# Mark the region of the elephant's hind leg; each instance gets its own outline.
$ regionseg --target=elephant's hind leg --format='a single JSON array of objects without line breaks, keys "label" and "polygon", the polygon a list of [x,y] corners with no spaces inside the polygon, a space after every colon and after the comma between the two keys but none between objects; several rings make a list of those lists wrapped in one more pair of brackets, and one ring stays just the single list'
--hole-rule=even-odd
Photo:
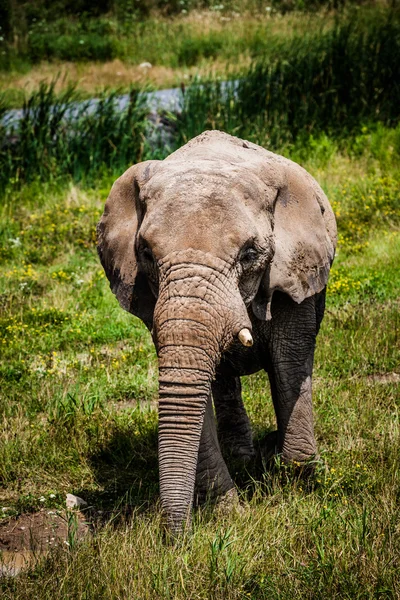
[{"label": "elephant's hind leg", "polygon": [[227,467],[222,455],[217,435],[215,418],[213,410],[211,394],[207,403],[200,443],[196,476],[196,483],[195,496],[198,504],[208,500],[214,502],[219,498],[227,495],[230,490],[234,491],[235,486],[231,478]]},{"label": "elephant's hind leg", "polygon": [[224,455],[247,462],[253,458],[255,454],[250,423],[242,400],[241,391],[241,383],[239,377],[227,376],[226,377],[218,375],[212,386],[212,390],[218,425],[218,435]]}]

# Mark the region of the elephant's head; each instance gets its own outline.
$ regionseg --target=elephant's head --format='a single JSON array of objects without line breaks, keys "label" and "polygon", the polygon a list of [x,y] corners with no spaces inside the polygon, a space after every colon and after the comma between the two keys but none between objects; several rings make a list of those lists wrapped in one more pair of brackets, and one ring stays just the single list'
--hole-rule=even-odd
[{"label": "elephant's head", "polygon": [[161,500],[171,528],[179,529],[187,517],[192,503],[198,450],[204,412],[216,366],[222,353],[229,348],[243,329],[242,342],[250,345],[253,314],[259,320],[271,319],[270,304],[274,289],[286,292],[298,303],[324,288],[334,253],[336,230],[334,218],[326,197],[316,182],[298,165],[252,144],[219,132],[205,132],[163,161],[149,161],[130,168],[114,183],[98,228],[100,257],[112,289],[123,308],[140,317],[152,331],[159,362],[159,452]]}]

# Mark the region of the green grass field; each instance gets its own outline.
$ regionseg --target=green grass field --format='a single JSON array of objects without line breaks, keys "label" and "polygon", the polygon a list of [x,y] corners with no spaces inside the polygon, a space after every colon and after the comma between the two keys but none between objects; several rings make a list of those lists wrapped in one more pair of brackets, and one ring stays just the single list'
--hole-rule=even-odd
[{"label": "green grass field", "polygon": [[[184,112],[176,121],[177,145],[209,126],[247,137],[302,164],[322,185],[335,210],[339,232],[338,250],[329,281],[326,313],[317,342],[314,376],[314,406],[316,435],[324,465],[308,483],[279,463],[266,470],[259,459],[244,472],[232,467],[241,503],[229,513],[208,506],[195,510],[192,530],[173,543],[164,535],[159,507],[157,448],[157,361],[149,333],[141,322],[123,311],[110,291],[96,253],[95,228],[114,178],[134,161],[165,155],[169,150],[161,145],[153,150],[144,140],[145,113],[134,91],[130,108],[121,114],[106,97],[92,118],[83,114],[69,132],[62,117],[66,102],[76,101],[75,92],[46,86],[25,97],[25,119],[10,137],[4,129],[0,158],[0,547],[3,527],[11,518],[64,508],[66,492],[80,495],[90,504],[84,512],[92,534],[79,542],[73,512],[68,515],[68,541],[45,556],[39,553],[19,577],[0,577],[0,597],[5,600],[224,599],[257,600],[400,599],[400,88],[396,85],[400,52],[400,13],[368,12],[354,21],[323,12],[306,21],[304,14],[275,15],[267,24],[280,37],[278,58],[273,56],[279,42],[276,36],[262,38],[262,54],[249,64],[255,32],[266,24],[255,19],[246,44],[239,17],[233,25],[219,19],[226,14],[220,10],[205,39],[197,25],[172,29],[178,50],[194,35],[199,36],[199,65],[210,41],[225,31],[224,52],[231,52],[239,73],[247,74],[238,84],[238,96],[224,92],[215,77],[186,91]],[[243,392],[258,449],[276,424],[266,374],[260,373],[243,380]],[[0,101],[0,112],[22,93],[11,73]],[[165,47],[165,64],[178,58],[171,44]],[[158,16],[161,32],[167,17]],[[304,22],[315,24],[305,35]],[[50,106],[58,107],[52,120]],[[325,15],[329,26],[320,27]],[[188,14],[194,24],[197,12]]]},{"label": "green grass field", "polygon": [[[139,0],[103,0],[95,5],[88,0],[89,7],[83,8],[85,0],[72,3],[59,0],[50,3],[45,0],[2,0],[12,8],[4,16],[4,6],[0,5],[0,87],[4,90],[3,99],[8,107],[21,107],[26,93],[36,91],[42,81],[50,82],[58,78],[57,91],[65,90],[70,83],[76,84],[82,97],[90,97],[107,89],[123,88],[126,92],[133,83],[159,88],[186,85],[199,74],[206,78],[212,73],[225,77],[246,71],[253,60],[261,57],[275,59],[289,42],[297,40],[305,49],[304,38],[310,35],[319,38],[323,32],[327,32],[347,14],[354,23],[361,21],[371,12],[375,20],[380,12],[396,4],[388,0],[283,0],[229,0],[223,3],[212,0]],[[142,63],[151,64],[149,68],[141,67]],[[93,15],[97,7],[101,14]]]},{"label": "green grass field", "polygon": [[[256,465],[249,473],[237,473],[241,509],[225,515],[206,508],[195,513],[193,532],[172,546],[163,540],[158,503],[156,387],[157,373],[155,353],[144,325],[120,309],[106,282],[95,252],[95,226],[112,181],[106,179],[93,189],[33,184],[8,193],[2,208],[0,293],[1,305],[1,400],[0,461],[1,503],[11,510],[2,516],[36,510],[60,506],[66,492],[75,492],[108,517],[90,540],[58,551],[16,579],[0,580],[3,598],[399,598],[400,505],[399,454],[400,443],[399,334],[400,260],[398,134],[381,127],[378,133],[364,131],[358,154],[339,151],[327,137],[313,142],[293,156],[321,181],[337,213],[340,236],[338,255],[332,271],[326,316],[318,340],[315,370],[314,400],[317,438],[325,465],[311,486],[293,478],[282,467],[264,474]],[[260,373],[245,380],[244,395],[256,438],[260,440],[275,424],[266,375]],[[389,156],[375,151],[380,144],[385,147],[394,144]]]},{"label": "green grass field", "polygon": [[[171,18],[156,13],[143,18],[135,18],[128,14],[122,21],[112,16],[90,19],[86,16],[73,18],[64,16],[50,22],[43,19],[37,19],[17,34],[13,43],[5,38],[0,28],[0,87],[4,89],[7,106],[19,107],[23,102],[25,91],[35,91],[43,80],[50,82],[58,77],[57,90],[63,90],[71,82],[78,86],[82,97],[90,97],[106,89],[119,87],[128,90],[132,82],[160,87],[187,85],[193,77],[200,73],[206,76],[213,72],[225,77],[227,69],[246,68],[251,60],[261,55],[274,55],[282,44],[294,38],[298,38],[311,29],[317,32],[329,29],[334,22],[334,15],[326,13],[294,13],[274,18],[262,7],[255,11],[223,11],[217,6],[216,10],[193,12],[184,10]],[[150,63],[151,68],[140,68],[141,63]]]}]

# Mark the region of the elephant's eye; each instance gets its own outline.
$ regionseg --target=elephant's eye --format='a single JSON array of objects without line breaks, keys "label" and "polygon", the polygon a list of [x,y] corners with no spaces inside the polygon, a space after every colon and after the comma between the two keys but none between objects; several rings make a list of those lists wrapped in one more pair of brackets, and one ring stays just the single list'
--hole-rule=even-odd
[{"label": "elephant's eye", "polygon": [[150,248],[146,247],[145,246],[142,253],[143,257],[148,264],[149,262],[149,264],[154,262],[154,257]]},{"label": "elephant's eye", "polygon": [[259,254],[256,249],[252,247],[248,247],[241,253],[240,258],[241,263],[245,265],[249,265],[255,261],[256,261],[259,255]]}]

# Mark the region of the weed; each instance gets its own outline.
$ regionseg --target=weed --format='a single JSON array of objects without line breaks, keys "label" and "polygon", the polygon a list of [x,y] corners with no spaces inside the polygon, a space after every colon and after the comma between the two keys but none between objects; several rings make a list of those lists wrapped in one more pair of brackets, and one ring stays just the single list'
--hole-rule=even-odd
[{"label": "weed", "polygon": [[68,547],[71,552],[75,550],[77,545],[78,539],[78,531],[79,523],[77,515],[74,511],[70,510],[66,514],[67,524],[67,540],[66,540]]}]

